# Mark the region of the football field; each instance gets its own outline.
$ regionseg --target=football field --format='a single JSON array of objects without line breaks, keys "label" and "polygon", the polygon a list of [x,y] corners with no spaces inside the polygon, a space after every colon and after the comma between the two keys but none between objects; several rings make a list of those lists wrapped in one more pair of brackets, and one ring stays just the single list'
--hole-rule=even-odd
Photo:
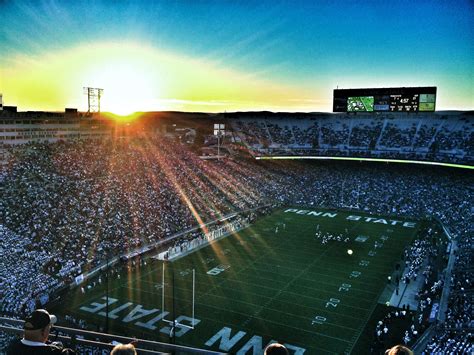
[{"label": "football field", "polygon": [[[292,354],[350,353],[357,342],[379,299],[396,264],[400,260],[404,248],[413,238],[424,222],[379,216],[372,216],[361,213],[299,207],[279,210],[268,216],[260,218],[248,228],[166,264],[163,272],[163,262],[152,258],[120,272],[120,277],[115,273],[109,279],[109,315],[111,332],[141,338],[170,342],[170,329],[168,321],[174,320],[189,327],[176,326],[174,343],[236,354],[259,354],[269,342],[276,341],[286,344]],[[78,289],[69,293],[53,311],[60,315],[68,314],[86,321],[92,330],[105,324],[105,283],[102,275],[102,283],[88,289],[84,294]],[[193,316],[193,269],[195,273],[194,320]],[[332,240],[323,242],[330,235]]]}]

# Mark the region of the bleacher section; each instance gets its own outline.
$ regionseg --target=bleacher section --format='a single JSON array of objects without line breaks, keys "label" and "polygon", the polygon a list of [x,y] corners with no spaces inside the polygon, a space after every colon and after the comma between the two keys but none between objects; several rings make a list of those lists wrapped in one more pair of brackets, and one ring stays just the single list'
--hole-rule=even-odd
[{"label": "bleacher section", "polygon": [[436,113],[400,114],[395,113],[378,115],[368,114],[303,114],[281,113],[277,114],[267,113],[250,115],[244,114],[234,116],[231,122],[235,133],[255,155],[323,155],[407,159],[472,164],[474,160],[474,112],[445,111]]}]

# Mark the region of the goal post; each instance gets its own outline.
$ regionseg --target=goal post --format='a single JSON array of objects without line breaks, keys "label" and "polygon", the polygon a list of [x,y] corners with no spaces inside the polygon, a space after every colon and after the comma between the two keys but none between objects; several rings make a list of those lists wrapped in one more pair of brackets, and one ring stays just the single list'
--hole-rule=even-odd
[{"label": "goal post", "polygon": [[[192,287],[191,314],[192,312],[191,319],[191,325],[184,324],[177,322],[175,318],[171,320],[163,317],[162,321],[166,323],[171,326],[170,334],[173,332],[175,327],[177,326],[185,328],[194,329],[196,324],[195,319],[195,289],[196,281],[195,274],[195,270],[193,267],[192,272]],[[166,311],[165,302],[166,291],[165,285],[166,287],[165,276],[165,268],[166,262],[163,262],[162,275],[162,311],[164,312]],[[172,290],[173,309],[175,308],[174,301],[175,303],[174,280],[174,271],[171,267],[172,277],[172,286],[171,284]],[[172,314],[175,312],[170,312],[168,314]]]}]

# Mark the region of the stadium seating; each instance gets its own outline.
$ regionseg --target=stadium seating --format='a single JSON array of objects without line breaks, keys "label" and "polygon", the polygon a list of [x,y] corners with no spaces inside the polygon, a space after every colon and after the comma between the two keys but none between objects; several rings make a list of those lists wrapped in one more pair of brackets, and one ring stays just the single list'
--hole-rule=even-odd
[{"label": "stadium seating", "polygon": [[439,112],[435,114],[419,114],[415,115],[399,114],[364,115],[334,114],[315,114],[310,117],[300,117],[296,114],[263,114],[259,116],[247,116],[235,117],[232,122],[235,132],[256,155],[324,155],[408,159],[428,160],[446,162],[458,162],[470,164],[474,161],[474,142],[472,113],[454,112]]},{"label": "stadium seating", "polygon": [[[369,213],[390,214],[417,217],[428,215],[439,219],[448,226],[460,245],[451,284],[453,291],[447,324],[450,329],[472,327],[472,305],[465,293],[473,295],[471,234],[473,222],[469,188],[472,178],[458,171],[413,166],[401,168],[391,165],[376,165],[324,162],[315,165],[310,163],[259,161],[238,155],[228,160],[202,160],[180,143],[167,138],[151,136],[140,140],[77,141],[33,144],[9,148],[8,160],[1,170],[2,196],[0,203],[0,247],[4,256],[0,260],[0,314],[22,316],[38,303],[46,303],[59,288],[72,282],[79,273],[104,261],[107,252],[116,256],[162,239],[172,234],[229,213],[269,204],[274,206],[289,205],[324,206],[334,208],[355,206]],[[438,158],[468,161],[473,157],[472,124],[465,116],[454,115],[427,120],[422,117],[394,120],[388,116],[366,120],[362,117],[348,117],[348,121],[327,115],[315,119],[297,118],[274,119],[242,118],[233,120],[234,129],[255,152],[292,150],[294,154],[308,150],[339,152],[345,154],[352,151],[380,154],[394,150],[397,155],[428,154],[436,142]],[[439,342],[433,348],[449,346]]]}]

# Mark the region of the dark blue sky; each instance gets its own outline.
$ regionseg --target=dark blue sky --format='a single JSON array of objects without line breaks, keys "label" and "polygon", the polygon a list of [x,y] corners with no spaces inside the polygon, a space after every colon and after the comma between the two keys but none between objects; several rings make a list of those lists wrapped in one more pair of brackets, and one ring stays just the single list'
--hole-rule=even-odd
[{"label": "dark blue sky", "polygon": [[81,45],[112,41],[120,41],[138,43],[166,52],[176,53],[184,57],[202,60],[215,65],[251,75],[261,80],[313,90],[316,97],[326,91],[330,97],[333,87],[352,87],[434,85],[438,86],[438,103],[447,108],[473,108],[474,28],[474,6],[472,1],[234,1],[195,1],[1,1],[0,63],[2,67],[13,66],[17,57],[40,58],[46,52],[62,51]]}]

